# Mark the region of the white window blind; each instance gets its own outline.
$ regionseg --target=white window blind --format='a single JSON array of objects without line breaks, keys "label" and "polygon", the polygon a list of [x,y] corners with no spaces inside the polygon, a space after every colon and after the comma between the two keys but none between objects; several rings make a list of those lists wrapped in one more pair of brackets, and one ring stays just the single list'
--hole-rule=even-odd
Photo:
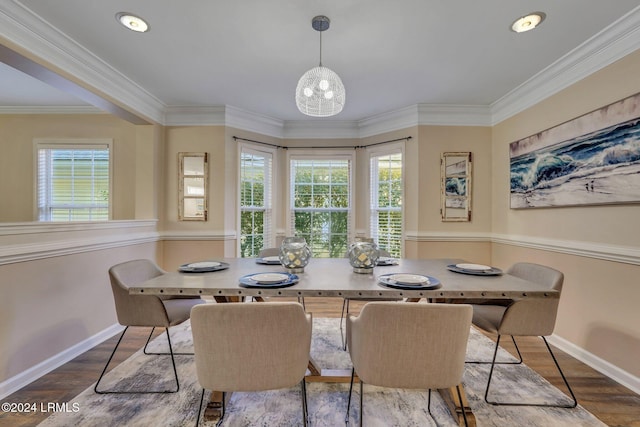
[{"label": "white window blind", "polygon": [[40,221],[96,221],[109,219],[110,189],[110,150],[108,144],[83,144],[79,145],[61,144],[37,144],[37,179],[38,215]]},{"label": "white window blind", "polygon": [[240,158],[240,220],[241,224],[240,247],[241,257],[256,257],[262,248],[273,247],[272,215],[272,154],[249,149],[242,148]]},{"label": "white window blind", "polygon": [[293,158],[290,163],[291,197],[290,201],[292,230],[295,235],[306,239],[314,257],[342,257],[346,253],[350,237],[351,160],[344,158]]},{"label": "white window blind", "polygon": [[380,249],[388,251],[392,256],[400,257],[402,248],[402,201],[403,197],[402,190],[403,179],[402,174],[402,153],[389,154],[371,156],[370,167],[371,174],[370,181],[371,194],[370,201],[370,219],[371,235],[377,243]]}]

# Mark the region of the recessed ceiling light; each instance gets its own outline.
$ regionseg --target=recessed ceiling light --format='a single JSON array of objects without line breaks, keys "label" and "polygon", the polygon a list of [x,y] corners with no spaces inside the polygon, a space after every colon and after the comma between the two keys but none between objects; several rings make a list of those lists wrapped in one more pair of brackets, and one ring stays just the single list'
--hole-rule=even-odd
[{"label": "recessed ceiling light", "polygon": [[514,22],[511,27],[511,30],[518,33],[528,31],[533,29],[543,22],[546,17],[546,14],[542,12],[533,12],[525,16],[521,17]]},{"label": "recessed ceiling light", "polygon": [[141,18],[130,13],[126,12],[118,12],[116,16],[117,21],[129,29],[133,31],[140,32],[147,32],[149,29],[149,25]]}]

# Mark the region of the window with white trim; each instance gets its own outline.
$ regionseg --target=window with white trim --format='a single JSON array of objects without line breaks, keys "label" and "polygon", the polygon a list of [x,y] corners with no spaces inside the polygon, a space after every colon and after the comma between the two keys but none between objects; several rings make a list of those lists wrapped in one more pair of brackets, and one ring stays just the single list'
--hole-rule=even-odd
[{"label": "window with white trim", "polygon": [[37,154],[37,195],[38,217],[39,221],[101,221],[110,219],[110,163],[111,141],[102,143],[56,142],[36,142]]},{"label": "window with white trim", "polygon": [[262,248],[273,247],[272,216],[272,163],[273,154],[252,149],[242,146],[240,156],[240,257],[256,257]]},{"label": "window with white trim", "polygon": [[350,228],[351,222],[351,182],[352,156],[295,156],[290,159],[290,191],[291,229],[294,235],[305,238],[311,250],[314,257],[343,257],[347,250],[351,234]]},{"label": "window with white trim", "polygon": [[403,217],[402,202],[403,198],[402,151],[389,154],[372,155],[370,159],[370,187],[371,191],[370,204],[370,229],[371,235],[377,243],[379,248],[385,250],[395,257],[401,257],[402,245],[402,222]]}]

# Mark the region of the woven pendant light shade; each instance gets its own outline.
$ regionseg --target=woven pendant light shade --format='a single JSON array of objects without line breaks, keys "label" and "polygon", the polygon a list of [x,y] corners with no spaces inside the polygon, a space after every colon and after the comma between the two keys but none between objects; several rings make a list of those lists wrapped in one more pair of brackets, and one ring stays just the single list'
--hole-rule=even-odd
[{"label": "woven pendant light shade", "polygon": [[320,64],[304,73],[297,84],[296,93],[296,104],[300,112],[309,116],[320,117],[327,117],[335,115],[339,113],[343,110],[345,102],[345,88],[339,76],[332,70],[322,65],[322,32],[327,30],[330,25],[330,20],[326,16],[320,15],[313,18],[312,23],[312,27],[320,33]]},{"label": "woven pendant light shade", "polygon": [[299,80],[296,90],[296,101],[298,109],[303,113],[310,116],[321,117],[326,117],[335,115],[341,112],[344,106],[345,100],[345,88],[340,78],[335,72],[328,68],[323,66],[318,66],[306,72]]}]

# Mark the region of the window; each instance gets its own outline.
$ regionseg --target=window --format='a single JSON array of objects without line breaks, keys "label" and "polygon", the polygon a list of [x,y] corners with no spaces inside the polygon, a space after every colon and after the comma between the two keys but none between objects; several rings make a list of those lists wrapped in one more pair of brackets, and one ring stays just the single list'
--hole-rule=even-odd
[{"label": "window", "polygon": [[37,142],[37,195],[38,217],[40,221],[92,221],[109,220],[110,206],[110,148],[111,142],[99,143],[93,141],[89,143],[76,142],[71,143],[55,142],[49,143]]},{"label": "window", "polygon": [[392,154],[372,155],[370,164],[371,178],[370,182],[371,188],[370,210],[371,216],[370,221],[371,235],[378,244],[379,248],[388,251],[392,256],[400,257],[402,248],[402,190],[403,186],[402,173],[402,155],[400,151]]},{"label": "window", "polygon": [[258,151],[243,147],[240,154],[240,221],[241,225],[240,252],[240,257],[256,257],[262,248],[273,247],[272,222],[272,153]]},{"label": "window", "polygon": [[291,185],[290,198],[292,228],[293,234],[306,239],[314,257],[343,257],[347,250],[350,237],[351,157],[341,157],[337,156],[330,158],[319,158],[315,157],[299,158],[292,158],[290,173]]}]

